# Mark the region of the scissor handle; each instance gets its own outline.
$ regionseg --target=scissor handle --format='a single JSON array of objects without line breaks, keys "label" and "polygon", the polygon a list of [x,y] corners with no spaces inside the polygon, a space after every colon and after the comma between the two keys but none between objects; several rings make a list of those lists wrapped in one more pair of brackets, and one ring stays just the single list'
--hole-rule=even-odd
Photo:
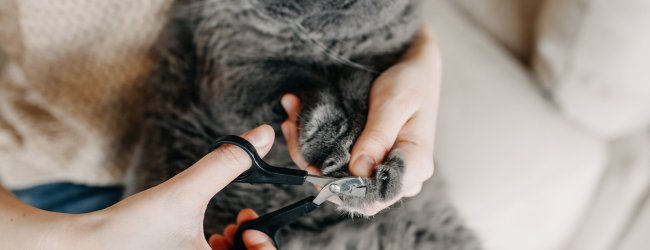
[{"label": "scissor handle", "polygon": [[264,215],[258,218],[240,225],[234,236],[234,243],[231,249],[236,250],[245,250],[246,248],[242,237],[244,231],[251,229],[261,231],[273,239],[276,249],[280,249],[278,236],[277,232],[284,226],[292,223],[303,216],[320,207],[320,206],[312,202],[316,198],[312,196],[280,209]]},{"label": "scissor handle", "polygon": [[274,184],[297,185],[301,185],[305,182],[307,175],[307,171],[302,170],[276,167],[269,164],[263,161],[256,151],[255,147],[246,140],[238,136],[232,135],[226,135],[217,138],[216,142],[212,145],[209,152],[213,151],[220,146],[226,144],[231,144],[239,147],[245,151],[250,157],[252,161],[252,165],[250,169],[243,173],[234,180],[234,182],[257,184]]}]

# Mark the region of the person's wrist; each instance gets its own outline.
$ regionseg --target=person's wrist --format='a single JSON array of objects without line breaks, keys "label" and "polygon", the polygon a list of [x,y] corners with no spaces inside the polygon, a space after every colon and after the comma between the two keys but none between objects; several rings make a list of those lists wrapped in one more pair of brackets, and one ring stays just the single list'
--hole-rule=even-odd
[{"label": "person's wrist", "polygon": [[0,235],[9,240],[4,243],[6,247],[13,249],[58,249],[61,245],[59,244],[62,234],[57,225],[61,222],[57,218],[63,215],[37,209],[26,204],[21,201],[0,185]]},{"label": "person's wrist", "polygon": [[61,214],[51,213],[45,222],[32,224],[38,227],[31,231],[39,235],[36,249],[49,249],[53,250],[64,249],[95,249],[102,248],[92,243],[93,239],[98,239],[104,219],[105,215],[99,212],[84,214]]},{"label": "person's wrist", "polygon": [[73,245],[75,241],[75,234],[78,238],[83,230],[72,232],[78,223],[77,217],[81,215],[73,215],[49,212],[41,210],[22,204],[16,204],[20,207],[16,209],[2,211],[4,216],[9,222],[3,225],[2,234],[10,240],[11,244],[8,246],[14,249],[70,249]]},{"label": "person's wrist", "polygon": [[35,237],[38,237],[37,248],[34,249],[52,249],[52,250],[76,248],[83,240],[84,230],[78,228],[81,224],[81,219],[84,215],[71,215],[53,214],[43,219],[47,221],[44,221],[32,224],[37,228],[31,230],[31,234],[36,234]]}]

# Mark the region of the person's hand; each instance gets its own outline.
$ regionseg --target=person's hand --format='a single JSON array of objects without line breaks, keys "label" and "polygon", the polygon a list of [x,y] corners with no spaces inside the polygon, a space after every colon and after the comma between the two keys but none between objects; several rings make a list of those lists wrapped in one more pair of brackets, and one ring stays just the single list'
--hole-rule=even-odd
[{"label": "person's hand", "polygon": [[[203,230],[204,213],[209,202],[213,196],[251,166],[251,161],[248,155],[238,147],[231,145],[224,145],[205,156],[185,171],[157,186],[131,196],[111,207],[92,213],[77,215],[53,213],[32,208],[20,202],[5,191],[0,192],[0,233],[10,241],[2,243],[10,249],[170,249],[223,249],[230,246],[217,236],[211,238],[212,247],[206,241]],[[271,149],[274,138],[273,129],[267,124],[241,135],[254,146],[262,157]],[[256,231],[246,231],[243,236],[246,246],[250,249],[274,249],[271,239]],[[241,213],[238,219],[239,223],[253,218],[257,215],[246,210]]]},{"label": "person's hand", "polygon": [[[251,166],[251,161],[248,155],[238,147],[231,145],[225,145],[218,148],[201,159],[191,167],[167,181],[155,187],[132,196],[109,208],[90,215],[92,230],[90,235],[85,234],[84,241],[91,244],[87,249],[96,249],[106,247],[112,249],[210,249],[203,232],[203,218],[208,203],[213,196]],[[258,153],[263,157],[270,149],[274,139],[274,132],[270,126],[264,125],[241,136],[254,145]],[[260,241],[257,234],[246,232],[244,238],[246,245],[250,249],[275,249],[269,239],[264,238]],[[224,242],[212,238],[212,247],[218,249],[224,247]],[[250,220],[250,210],[248,214],[240,215],[239,221]]]},{"label": "person's hand", "polygon": [[[209,243],[213,250],[226,250],[232,247],[234,240],[234,236],[238,228],[238,226],[245,222],[252,220],[258,217],[256,213],[251,209],[242,209],[237,216],[237,224],[228,225],[225,229],[223,235],[212,235],[209,240]],[[262,232],[254,230],[246,230],[242,236],[248,250],[271,250],[275,249],[272,239]]]},{"label": "person's hand", "polygon": [[[441,63],[437,45],[429,28],[424,26],[418,34],[413,44],[398,63],[387,70],[373,83],[369,99],[369,112],[366,126],[355,143],[351,152],[350,171],[353,175],[367,177],[371,175],[376,165],[382,162],[389,151],[396,149],[400,150],[405,160],[406,168],[402,182],[403,186],[401,194],[393,200],[373,206],[363,211],[364,215],[373,215],[404,197],[410,197],[419,193],[424,182],[432,176],[434,171],[433,150],[441,74]],[[282,99],[282,104],[288,115],[288,119],[282,125],[282,130],[287,142],[293,160],[300,167],[314,173],[319,173],[317,168],[309,165],[300,154],[297,119],[300,109],[300,101],[295,95],[287,94]]]}]

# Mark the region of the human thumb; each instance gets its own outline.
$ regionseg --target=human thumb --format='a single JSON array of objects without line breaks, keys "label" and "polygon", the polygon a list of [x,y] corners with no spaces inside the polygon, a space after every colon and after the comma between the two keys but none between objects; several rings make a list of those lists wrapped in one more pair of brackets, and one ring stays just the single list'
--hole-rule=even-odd
[{"label": "human thumb", "polygon": [[[238,176],[249,168],[252,164],[250,157],[240,148],[234,145],[222,145],[199,160],[189,168],[162,184],[164,189],[173,189],[179,192],[196,195],[199,195],[201,200],[207,203],[214,195],[220,191],[230,183]],[[261,158],[267,154],[273,143],[275,134],[271,126],[267,125],[262,125],[240,136],[248,141],[254,146]]]}]

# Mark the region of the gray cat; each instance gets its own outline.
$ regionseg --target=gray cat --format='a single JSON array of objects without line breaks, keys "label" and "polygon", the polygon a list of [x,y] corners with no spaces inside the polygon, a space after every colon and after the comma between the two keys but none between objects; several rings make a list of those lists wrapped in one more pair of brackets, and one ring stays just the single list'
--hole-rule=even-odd
[{"label": "gray cat", "polygon": [[[150,103],[144,124],[132,191],[142,190],[168,179],[186,168],[206,153],[213,139],[221,135],[242,133],[263,123],[270,123],[277,131],[286,115],[278,102],[284,93],[295,93],[301,98],[303,105],[299,120],[301,149],[306,160],[319,167],[326,176],[349,176],[348,165],[351,147],[365,125],[369,90],[378,74],[394,63],[409,44],[420,24],[418,16],[420,0],[180,0],[172,6],[169,20],[160,37],[155,54],[158,64],[148,80],[147,86]],[[365,198],[345,199],[339,210],[333,206],[325,206],[290,226],[282,232],[283,245],[288,249],[478,249],[477,239],[463,225],[434,182],[429,182],[419,197],[405,202],[371,219],[352,219],[345,211],[361,208],[374,202],[389,200],[399,193],[405,164],[398,151],[392,151],[368,180],[369,192]],[[238,210],[249,207],[263,214],[315,193],[311,186],[300,186],[232,184],[216,196],[206,213],[205,227],[207,233],[221,232],[226,224],[234,222]],[[278,132],[275,144],[265,160],[277,166],[295,167],[288,156],[286,144]]]}]

